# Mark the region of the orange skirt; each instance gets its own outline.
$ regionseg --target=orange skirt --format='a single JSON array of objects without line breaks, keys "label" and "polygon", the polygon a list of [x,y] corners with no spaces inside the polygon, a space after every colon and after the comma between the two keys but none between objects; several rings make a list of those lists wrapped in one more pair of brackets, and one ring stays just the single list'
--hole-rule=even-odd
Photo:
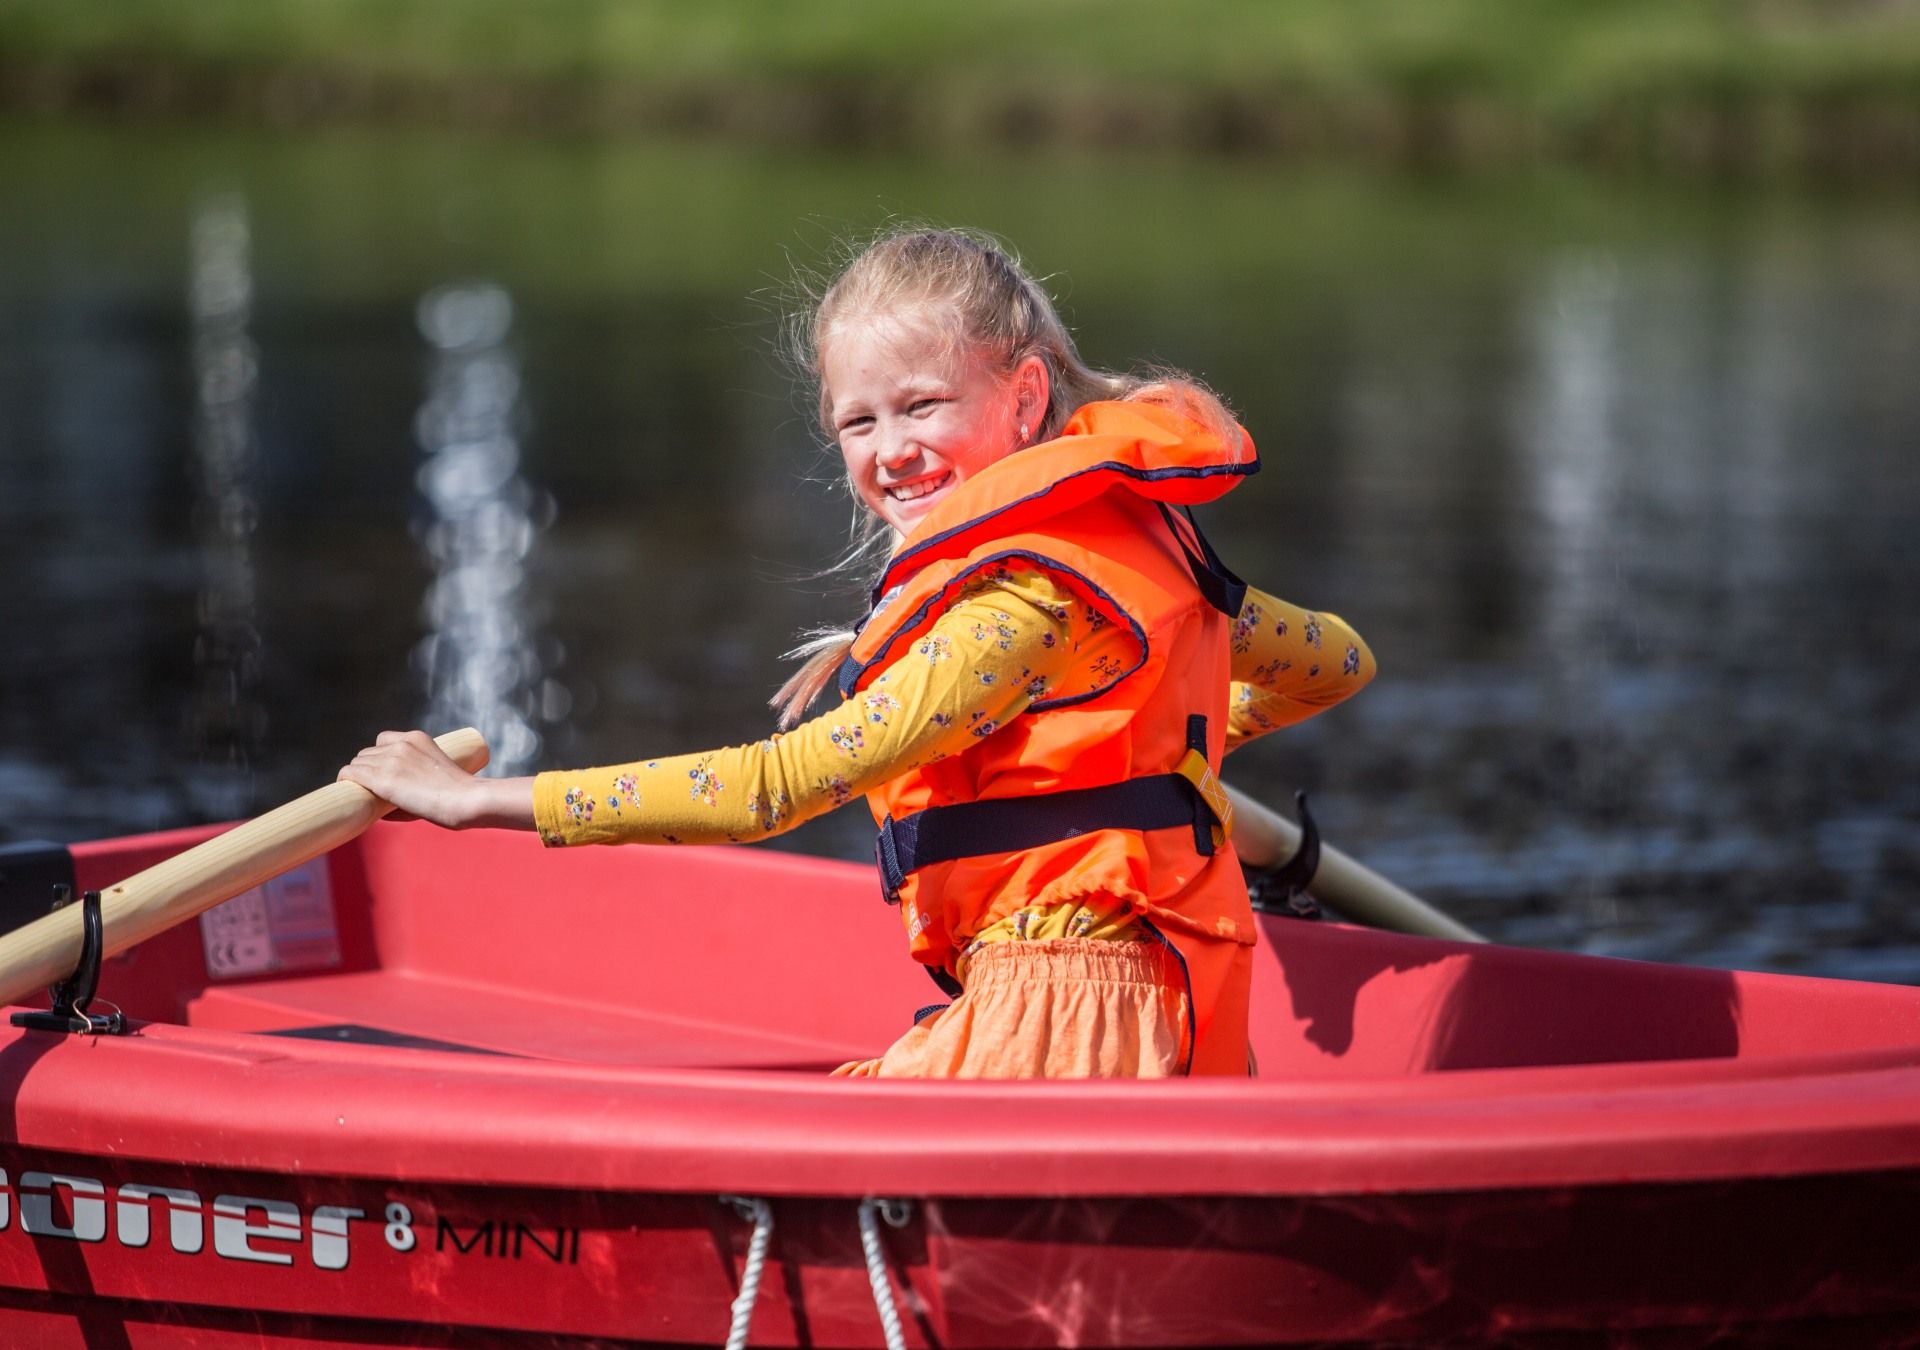
[{"label": "orange skirt", "polygon": [[849,1063],[834,1071],[836,1076],[1011,1078],[1169,1077],[1186,1073],[1189,1050],[1189,1002],[1178,958],[1161,943],[1059,938],[1049,941],[993,943],[969,960],[966,989],[951,1005],[919,1022],[880,1058]]}]

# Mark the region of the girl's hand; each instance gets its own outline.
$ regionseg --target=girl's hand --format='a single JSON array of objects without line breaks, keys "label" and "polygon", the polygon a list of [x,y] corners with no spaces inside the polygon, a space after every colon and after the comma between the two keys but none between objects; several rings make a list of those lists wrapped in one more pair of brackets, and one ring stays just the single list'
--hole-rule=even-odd
[{"label": "girl's hand", "polygon": [[375,744],[360,751],[338,774],[338,780],[355,782],[398,809],[389,819],[421,819],[452,829],[486,826],[533,828],[531,779],[483,779],[468,773],[446,755],[425,731],[405,731],[380,732]]}]

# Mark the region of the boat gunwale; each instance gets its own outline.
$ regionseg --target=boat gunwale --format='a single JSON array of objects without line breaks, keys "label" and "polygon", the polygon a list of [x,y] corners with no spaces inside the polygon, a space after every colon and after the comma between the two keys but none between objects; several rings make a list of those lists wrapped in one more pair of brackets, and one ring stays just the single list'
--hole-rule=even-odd
[{"label": "boat gunwale", "polygon": [[[1776,1058],[1460,1070],[1392,1078],[1191,1081],[1162,1083],[851,1082],[798,1071],[619,1067],[284,1039],[146,1023],[127,1038],[68,1038],[15,1030],[0,1036],[0,1139],[13,1151],[102,1156],[176,1166],[450,1184],[817,1196],[892,1193],[959,1198],[1182,1195],[1307,1196],[1780,1177],[1920,1168],[1920,1047]],[[1088,1120],[1099,1120],[1102,1159],[1087,1166]]]}]

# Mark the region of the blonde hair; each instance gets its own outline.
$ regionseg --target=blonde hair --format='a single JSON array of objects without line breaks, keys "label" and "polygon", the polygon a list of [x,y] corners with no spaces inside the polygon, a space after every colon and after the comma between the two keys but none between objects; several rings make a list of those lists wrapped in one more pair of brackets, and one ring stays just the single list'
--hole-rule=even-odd
[{"label": "blonde hair", "polygon": [[[889,230],[861,247],[829,283],[791,325],[789,337],[793,358],[818,388],[817,414],[823,434],[831,438],[830,399],[822,368],[822,354],[838,331],[907,314],[935,326],[958,349],[990,362],[1008,378],[1029,356],[1040,359],[1048,375],[1048,404],[1031,437],[1036,443],[1056,438],[1083,404],[1104,400],[1135,400],[1173,406],[1229,443],[1239,440],[1239,427],[1218,397],[1191,376],[1163,369],[1144,374],[1107,372],[1086,364],[1048,293],[1006,248],[986,235],[964,230],[909,227]],[[804,662],[771,699],[783,727],[793,726],[841,666],[854,640],[851,629],[815,629],[788,655]],[[850,571],[870,561],[889,533],[885,523],[862,509],[848,549],[830,571]]]}]

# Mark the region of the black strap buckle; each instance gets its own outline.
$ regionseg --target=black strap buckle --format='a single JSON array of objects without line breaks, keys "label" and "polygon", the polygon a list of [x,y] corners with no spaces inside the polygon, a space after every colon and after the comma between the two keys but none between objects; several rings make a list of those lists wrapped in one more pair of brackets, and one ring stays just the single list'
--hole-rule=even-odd
[{"label": "black strap buckle", "polygon": [[899,905],[906,875],[901,865],[896,837],[896,822],[889,814],[881,823],[875,840],[876,863],[880,878],[883,897],[888,905]]}]

